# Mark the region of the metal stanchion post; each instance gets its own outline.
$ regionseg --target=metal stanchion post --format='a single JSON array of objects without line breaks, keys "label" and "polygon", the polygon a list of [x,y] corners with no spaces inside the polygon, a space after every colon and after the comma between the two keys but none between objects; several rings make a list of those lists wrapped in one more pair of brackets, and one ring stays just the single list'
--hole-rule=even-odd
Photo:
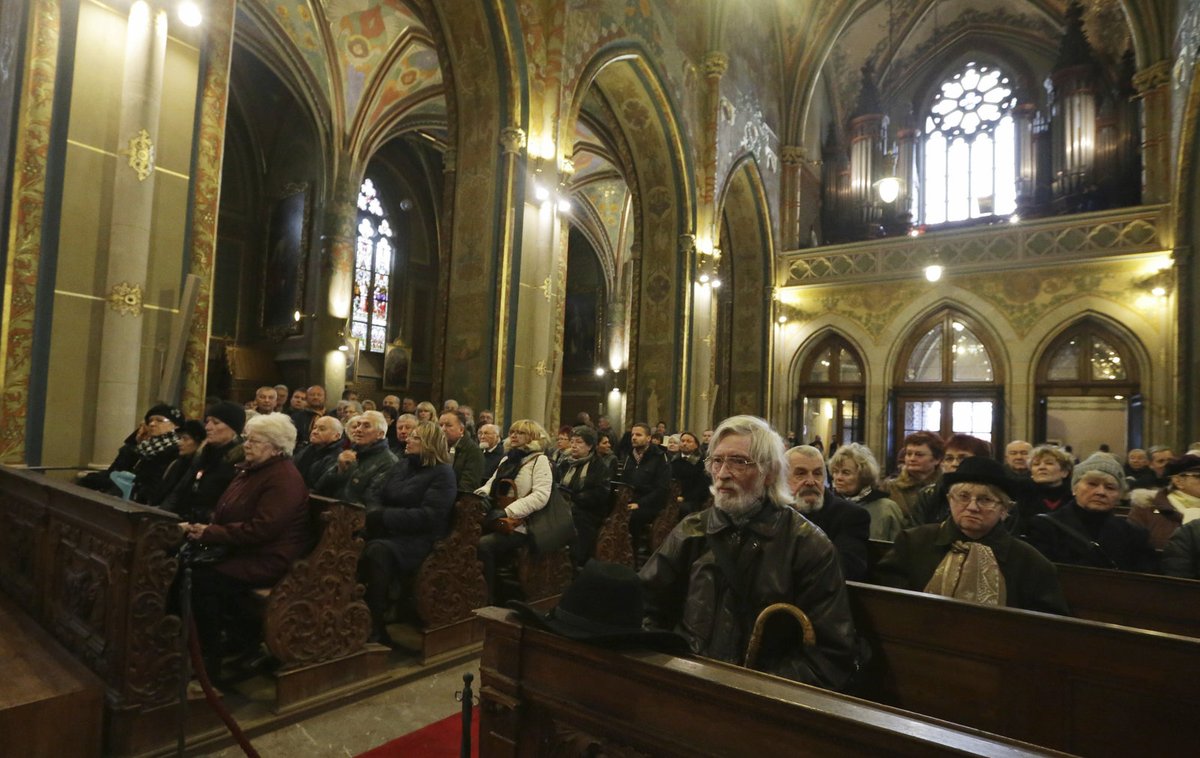
[{"label": "metal stanchion post", "polygon": [[470,672],[463,675],[464,686],[460,696],[462,704],[462,730],[460,754],[460,758],[471,758],[471,740],[473,709],[473,694],[471,686],[474,677]]}]

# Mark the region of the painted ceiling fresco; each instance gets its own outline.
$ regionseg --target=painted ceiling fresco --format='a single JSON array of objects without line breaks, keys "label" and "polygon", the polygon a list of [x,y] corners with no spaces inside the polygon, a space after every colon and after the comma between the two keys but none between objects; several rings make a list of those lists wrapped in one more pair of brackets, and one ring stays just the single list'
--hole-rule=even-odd
[{"label": "painted ceiling fresco", "polygon": [[267,0],[252,0],[271,8],[271,15],[302,56],[329,103],[339,103],[343,120],[342,127],[349,133],[362,112],[369,112],[366,124],[389,116],[407,103],[420,103],[439,93],[443,84],[436,52],[427,44],[428,34],[418,18],[399,0],[327,0],[313,4],[314,0],[281,0],[270,7]]}]

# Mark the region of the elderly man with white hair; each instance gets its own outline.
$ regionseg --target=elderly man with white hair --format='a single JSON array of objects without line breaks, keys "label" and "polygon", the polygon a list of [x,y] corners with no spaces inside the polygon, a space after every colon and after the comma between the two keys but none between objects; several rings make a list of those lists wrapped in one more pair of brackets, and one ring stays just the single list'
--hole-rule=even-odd
[{"label": "elderly man with white hair", "polygon": [[794,497],[789,487],[783,441],[762,418],[735,415],[720,424],[711,439],[707,461],[714,507],[684,517],[640,571],[645,596],[648,625],[682,633],[696,654],[738,664],[743,662],[754,625],[761,612],[775,603],[793,604],[807,615],[815,630],[816,644],[803,645],[797,628],[779,629],[775,617],[767,624],[755,669],[830,689],[844,689],[856,668],[856,634],[837,553],[830,539],[792,507]]},{"label": "elderly man with white hair", "polygon": [[315,492],[348,502],[359,503],[370,509],[380,507],[381,492],[392,469],[397,464],[397,458],[390,450],[386,437],[388,426],[387,418],[379,411],[367,411],[351,418],[346,427],[353,447],[338,454],[336,465],[318,480]]},{"label": "elderly man with white hair", "polygon": [[802,444],[787,451],[789,487],[796,498],[795,508],[822,530],[835,546],[839,554],[844,577],[849,580],[860,581],[866,579],[868,566],[868,543],[870,536],[871,518],[867,510],[836,495],[826,484],[826,469],[823,454],[817,448]]}]

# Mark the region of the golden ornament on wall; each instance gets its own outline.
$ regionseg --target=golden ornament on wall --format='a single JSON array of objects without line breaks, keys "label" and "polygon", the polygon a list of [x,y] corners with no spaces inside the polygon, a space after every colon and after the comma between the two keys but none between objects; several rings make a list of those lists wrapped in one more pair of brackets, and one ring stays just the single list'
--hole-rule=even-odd
[{"label": "golden ornament on wall", "polygon": [[123,315],[141,315],[143,295],[141,285],[133,285],[123,282],[114,286],[108,295],[109,307]]},{"label": "golden ornament on wall", "polygon": [[149,177],[154,166],[155,148],[147,130],[142,129],[129,141],[128,156],[128,164],[137,174],[139,181],[143,181]]}]

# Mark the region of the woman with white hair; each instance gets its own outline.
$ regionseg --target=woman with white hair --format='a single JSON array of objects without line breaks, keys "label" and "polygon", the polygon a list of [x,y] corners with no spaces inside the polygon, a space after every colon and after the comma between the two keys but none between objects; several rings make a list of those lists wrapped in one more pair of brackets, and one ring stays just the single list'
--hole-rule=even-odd
[{"label": "woman with white hair", "polygon": [[516,421],[511,425],[508,439],[505,444],[507,453],[489,479],[475,494],[490,497],[494,509],[487,524],[495,530],[481,538],[478,550],[488,588],[489,602],[495,602],[494,587],[496,564],[509,558],[529,541],[525,519],[548,504],[554,483],[552,466],[546,454],[552,445],[545,429],[535,421],[525,419]]},{"label": "woman with white hair", "polygon": [[870,539],[892,542],[903,528],[904,515],[898,504],[887,497],[885,492],[876,488],[879,472],[879,466],[870,449],[858,443],[849,443],[838,448],[830,459],[829,468],[835,493],[845,499],[859,504],[870,513]]},{"label": "woman with white hair", "polygon": [[223,631],[244,644],[257,642],[258,623],[239,623],[225,615],[238,606],[237,599],[255,589],[272,587],[311,546],[307,487],[291,459],[296,439],[296,428],[286,415],[274,412],[247,419],[243,433],[244,461],[236,466],[238,472],[214,508],[212,523],[182,523],[187,540],[207,547],[222,546],[229,554],[217,562],[193,565],[192,590],[194,614],[208,674],[217,678],[223,655],[238,651],[223,647]]}]

